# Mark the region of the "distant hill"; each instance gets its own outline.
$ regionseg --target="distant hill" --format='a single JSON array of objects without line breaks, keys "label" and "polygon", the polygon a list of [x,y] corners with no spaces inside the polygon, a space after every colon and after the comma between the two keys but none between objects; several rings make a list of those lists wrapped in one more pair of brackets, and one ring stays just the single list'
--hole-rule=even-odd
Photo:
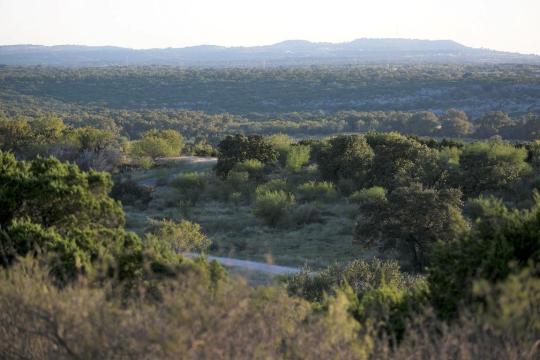
[{"label": "distant hill", "polygon": [[89,46],[69,45],[51,46],[29,45],[18,45],[0,46],[0,64],[9,65],[39,65],[76,67],[87,66],[134,65],[163,65],[217,67],[238,66],[271,66],[393,63],[400,64],[423,63],[460,63],[469,64],[488,63],[492,64],[509,63],[517,63],[540,64],[540,56],[471,48],[449,40],[378,39],[358,39],[350,42],[340,43],[316,43],[303,40],[290,40],[271,45],[250,47],[226,47],[207,45],[179,48],[151,49],[139,50],[108,46]]}]

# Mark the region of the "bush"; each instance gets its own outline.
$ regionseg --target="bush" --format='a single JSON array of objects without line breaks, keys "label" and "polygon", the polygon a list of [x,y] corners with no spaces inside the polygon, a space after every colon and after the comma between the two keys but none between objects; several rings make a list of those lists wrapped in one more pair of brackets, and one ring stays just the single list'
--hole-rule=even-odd
[{"label": "bush", "polygon": [[353,193],[349,197],[349,202],[356,204],[363,204],[371,202],[378,202],[386,200],[386,190],[381,187],[376,186],[370,188],[362,189]]},{"label": "bush", "polygon": [[284,134],[275,134],[267,137],[267,142],[277,151],[278,155],[278,159],[281,165],[285,167],[288,152],[290,148],[293,141],[288,135]]},{"label": "bush", "polygon": [[324,179],[336,183],[341,179],[350,179],[354,180],[356,184],[360,185],[366,182],[371,167],[374,154],[373,150],[367,142],[365,136],[351,135],[342,135],[331,139],[325,144],[315,149],[316,159],[317,164]]},{"label": "bush", "polygon": [[236,164],[231,171],[240,172],[247,172],[249,175],[249,179],[253,181],[260,181],[263,177],[263,173],[264,165],[259,160],[253,159],[249,159]]},{"label": "bush", "polygon": [[341,295],[329,301],[325,312],[319,312],[311,308],[306,301],[288,296],[282,289],[265,287],[251,289],[239,281],[221,281],[219,267],[210,264],[207,271],[190,261],[185,261],[180,275],[156,284],[154,290],[162,294],[158,304],[146,301],[122,302],[110,294],[108,282],[104,287],[78,285],[61,290],[51,284],[45,271],[33,267],[0,274],[0,353],[6,358],[45,359],[91,358],[102,359],[122,358],[137,359],[297,359],[333,358],[365,360],[371,348],[369,336],[359,334],[360,327],[348,312],[349,300]]},{"label": "bush", "polygon": [[268,226],[276,226],[283,218],[287,213],[289,209],[294,203],[294,198],[291,194],[281,190],[277,191],[257,192],[253,208],[253,213],[264,221]]},{"label": "bush", "polygon": [[142,210],[146,209],[149,203],[152,199],[153,188],[146,186],[141,186],[131,179],[126,180],[117,182],[113,185],[111,192],[111,197],[120,201],[125,205],[135,206]]},{"label": "bush", "polygon": [[290,277],[287,281],[287,288],[289,293],[313,301],[324,303],[326,296],[334,294],[338,289],[349,288],[355,299],[352,303],[350,310],[361,323],[373,322],[378,329],[393,337],[401,337],[405,330],[405,324],[417,315],[421,313],[427,303],[427,287],[423,278],[408,275],[400,271],[399,264],[394,261],[383,261],[375,259],[371,261],[356,260],[345,266],[334,265],[312,275],[306,270]]},{"label": "bush", "polygon": [[164,130],[160,131],[156,130],[151,130],[142,134],[141,139],[134,142],[132,148],[132,153],[136,156],[140,158],[148,157],[154,160],[161,157],[179,156],[184,146],[183,139],[181,134],[174,130]]},{"label": "bush", "polygon": [[171,220],[164,220],[160,221],[153,221],[151,231],[146,234],[146,242],[153,242],[166,243],[174,252],[187,252],[192,251],[205,252],[212,242],[202,233],[202,232],[199,224],[184,220],[177,223]]},{"label": "bush", "polygon": [[213,157],[217,156],[217,149],[206,141],[201,141],[193,145],[192,150],[193,155],[197,156],[206,157]]},{"label": "bush", "polygon": [[308,201],[317,201],[315,200],[326,201],[333,200],[337,197],[337,193],[333,184],[325,181],[321,182],[310,181],[298,186],[297,191],[301,199]]},{"label": "bush", "polygon": [[311,149],[309,145],[293,145],[288,148],[286,154],[285,167],[289,170],[295,172],[299,171],[302,167],[309,162]]},{"label": "bush", "polygon": [[206,180],[205,176],[195,172],[190,172],[179,175],[173,180],[171,184],[181,195],[182,199],[188,202],[192,205],[196,204],[201,195],[204,191],[206,186]]},{"label": "bush", "polygon": [[236,164],[251,159],[255,159],[266,165],[276,161],[278,153],[261,135],[251,135],[247,136],[238,134],[234,136],[228,136],[218,144],[219,151],[218,162],[216,166],[216,172],[218,176],[226,177],[227,175]]},{"label": "bush", "polygon": [[475,220],[473,230],[449,243],[440,243],[435,249],[431,266],[429,270],[428,279],[430,286],[432,303],[440,316],[447,319],[457,317],[459,305],[474,306],[483,303],[473,293],[473,283],[478,280],[485,280],[491,283],[496,283],[505,279],[511,274],[531,264],[540,264],[540,196],[535,195],[535,205],[529,210],[508,209],[502,202],[493,198],[482,198],[475,201],[469,208],[469,212]]},{"label": "bush", "polygon": [[273,191],[287,191],[287,184],[285,180],[281,179],[274,179],[260,185],[256,187],[256,193],[261,193]]},{"label": "bush", "polygon": [[461,175],[457,185],[462,186],[466,195],[471,196],[477,196],[486,191],[497,191],[509,189],[516,180],[530,172],[530,165],[526,163],[527,153],[526,149],[518,149],[513,146],[497,142],[477,142],[465,146],[460,157],[460,167]]},{"label": "bush", "polygon": [[404,261],[418,272],[422,272],[431,261],[432,251],[437,242],[448,242],[461,235],[468,229],[468,225],[461,213],[461,192],[457,189],[448,189],[440,190],[424,187],[420,184],[412,184],[407,187],[400,187],[385,195],[381,188],[363,190],[358,195],[363,199],[359,204],[359,214],[354,232],[355,236],[354,240],[368,246],[379,245],[381,249],[395,248]]}]

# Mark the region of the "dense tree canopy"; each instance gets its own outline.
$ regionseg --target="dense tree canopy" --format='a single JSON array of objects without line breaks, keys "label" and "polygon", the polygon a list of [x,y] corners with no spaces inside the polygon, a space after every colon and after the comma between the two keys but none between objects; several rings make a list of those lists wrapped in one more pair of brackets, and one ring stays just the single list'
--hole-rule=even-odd
[{"label": "dense tree canopy", "polygon": [[276,162],[278,154],[271,144],[265,140],[262,136],[254,135],[247,136],[238,134],[234,136],[227,136],[219,145],[219,156],[216,171],[221,176],[226,176],[231,169],[238,163],[240,163],[246,160],[257,160],[264,164]]},{"label": "dense tree canopy", "polygon": [[330,139],[319,151],[317,155],[317,163],[324,179],[337,182],[341,179],[350,179],[360,186],[368,182],[374,154],[365,137],[354,135],[343,135]]},{"label": "dense tree canopy", "polygon": [[386,195],[378,191],[365,190],[365,195],[361,193],[357,200],[360,206],[360,213],[355,232],[355,237],[359,243],[376,244],[388,249],[399,249],[405,261],[409,262],[416,271],[421,271],[430,263],[432,248],[439,241],[448,242],[465,230],[467,225],[460,211],[462,204],[460,191],[454,189],[440,190],[425,188],[420,184],[411,184],[410,186],[397,188]]},{"label": "dense tree canopy", "polygon": [[460,156],[460,168],[461,174],[458,186],[463,187],[465,194],[469,195],[476,196],[485,191],[494,191],[507,189],[515,182],[530,171],[530,165],[526,163],[527,153],[526,149],[518,149],[511,145],[497,142],[477,142],[465,146]]},{"label": "dense tree canopy", "polygon": [[432,300],[435,307],[443,317],[448,318],[456,315],[459,306],[463,303],[469,304],[476,300],[473,291],[473,281],[483,279],[493,283],[503,280],[511,274],[528,266],[534,268],[540,261],[540,197],[536,193],[534,206],[530,209],[523,210],[509,209],[499,200],[495,198],[479,198],[471,204],[474,223],[472,231],[449,242],[439,244],[435,250],[428,278],[432,291]]}]

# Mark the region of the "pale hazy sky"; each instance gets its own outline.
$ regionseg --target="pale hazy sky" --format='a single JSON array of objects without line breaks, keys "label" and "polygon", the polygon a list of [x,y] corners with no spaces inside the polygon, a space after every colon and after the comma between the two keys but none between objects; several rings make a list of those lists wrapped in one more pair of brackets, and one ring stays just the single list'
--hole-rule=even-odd
[{"label": "pale hazy sky", "polygon": [[342,42],[364,37],[376,38],[389,37],[428,39],[452,39],[469,46],[540,54],[540,0],[335,0],[327,1],[305,0],[51,0],[0,0],[0,44],[66,44],[111,45],[139,48],[164,47],[178,47],[203,44],[212,44],[229,46],[270,44],[288,39],[304,39],[314,41]]}]

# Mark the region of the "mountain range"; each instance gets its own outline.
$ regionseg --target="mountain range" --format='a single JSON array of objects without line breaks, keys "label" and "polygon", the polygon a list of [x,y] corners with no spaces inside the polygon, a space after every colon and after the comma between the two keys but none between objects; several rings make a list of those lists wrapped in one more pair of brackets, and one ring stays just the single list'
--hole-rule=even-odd
[{"label": "mountain range", "polygon": [[498,51],[468,47],[450,40],[380,39],[368,39],[364,38],[342,43],[312,42],[301,40],[289,40],[271,45],[247,47],[226,47],[210,45],[204,45],[180,48],[144,49],[140,50],[120,47],[104,46],[61,45],[55,46],[27,45],[12,45],[0,46],[0,65],[33,65],[79,67],[126,65],[169,65],[191,67],[297,66],[316,65],[376,64],[393,63],[399,64],[432,63],[494,64],[509,63],[540,64],[540,56]]}]

